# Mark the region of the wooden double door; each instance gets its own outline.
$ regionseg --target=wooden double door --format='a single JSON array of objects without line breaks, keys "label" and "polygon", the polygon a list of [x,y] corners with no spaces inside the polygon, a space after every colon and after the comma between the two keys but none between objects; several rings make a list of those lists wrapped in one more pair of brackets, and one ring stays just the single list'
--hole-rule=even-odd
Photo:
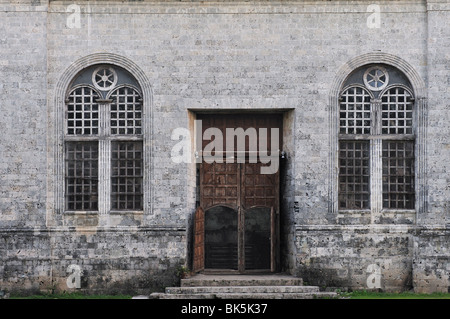
[{"label": "wooden double door", "polygon": [[[228,161],[224,156],[222,161],[209,161],[205,157],[200,166],[200,205],[195,213],[194,232],[194,271],[199,271],[205,269],[238,271],[242,273],[256,271],[278,271],[279,264],[279,169],[269,174],[263,172],[262,168],[269,164],[262,162],[258,156],[251,158],[249,148],[247,139],[244,154],[238,154],[239,150],[235,149],[235,162]],[[247,114],[249,115],[237,114],[239,115],[210,115],[201,117],[203,132],[210,127],[240,127],[246,129],[250,127],[259,128],[268,128],[267,139],[271,141],[270,134],[271,128],[278,128],[281,133],[282,119],[278,114],[262,115]],[[279,145],[281,145],[281,134],[279,135]],[[238,162],[238,155],[243,155]],[[267,147],[272,147],[268,142]]]}]

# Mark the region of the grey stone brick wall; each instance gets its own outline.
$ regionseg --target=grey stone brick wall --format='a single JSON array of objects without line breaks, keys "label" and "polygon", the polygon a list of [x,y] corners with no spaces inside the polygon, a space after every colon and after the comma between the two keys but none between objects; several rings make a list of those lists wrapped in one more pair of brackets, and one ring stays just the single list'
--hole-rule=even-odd
[{"label": "grey stone brick wall", "polygon": [[419,215],[417,224],[421,226],[416,238],[413,269],[415,290],[425,292],[439,291],[448,293],[450,285],[450,260],[448,252],[450,241],[448,229],[450,225],[449,204],[449,166],[448,159],[450,155],[450,150],[447,137],[450,133],[450,127],[446,124],[450,119],[448,115],[450,104],[448,100],[449,93],[450,66],[449,62],[448,49],[450,45],[449,38],[450,31],[443,21],[449,12],[450,8],[448,1],[434,1],[427,1],[428,34],[427,39],[427,70],[429,109],[428,122],[428,130],[426,144],[428,161],[427,174],[427,209]]},{"label": "grey stone brick wall", "polygon": [[298,275],[303,278],[309,283],[329,288],[338,287],[350,290],[367,289],[379,289],[385,291],[409,290],[413,287],[412,276],[413,238],[414,230],[407,226],[392,226],[387,225],[367,226],[357,225],[344,227],[334,226],[298,227],[297,245],[298,249]]},{"label": "grey stone brick wall", "polygon": [[449,254],[450,245],[449,236],[449,227],[441,227],[434,226],[430,227],[423,227],[414,240],[413,275],[414,291],[423,293],[440,292],[449,292],[450,269]]},{"label": "grey stone brick wall", "polygon": [[[160,228],[108,229],[104,230],[88,228],[49,230],[10,229],[1,231],[0,250],[2,258],[0,269],[2,289],[13,293],[26,294],[42,292],[57,292],[75,290],[87,293],[104,293],[108,294],[123,293],[149,293],[153,291],[162,291],[164,287],[179,284],[178,269],[185,264],[185,233],[179,230],[161,227]],[[68,284],[74,271],[73,267],[79,267],[79,286]]]},{"label": "grey stone brick wall", "polygon": [[46,198],[45,194],[46,168],[46,159],[45,155],[46,145],[46,92],[47,60],[46,39],[47,30],[46,19],[46,6],[33,6],[30,1],[19,1],[13,4],[0,3],[0,9],[0,70],[2,79],[0,83],[0,111],[2,115],[2,121],[0,127],[1,142],[0,147],[1,160],[0,165],[0,205],[1,209],[0,225],[10,227],[28,227],[41,226],[45,224],[45,214]]},{"label": "grey stone brick wall", "polygon": [[[0,93],[0,233],[1,243],[0,288],[31,290],[44,289],[67,289],[67,266],[77,264],[84,272],[81,285],[86,291],[108,289],[127,290],[161,286],[174,280],[173,273],[179,264],[190,264],[192,219],[198,197],[196,164],[175,164],[170,159],[170,152],[176,141],[171,140],[171,131],[179,126],[193,130],[193,122],[198,111],[284,111],[283,138],[287,158],[283,165],[281,205],[283,270],[303,277],[306,282],[323,286],[365,289],[370,275],[379,275],[381,290],[445,291],[449,286],[448,238],[450,185],[449,115],[450,101],[448,0],[347,1],[120,1],[77,1],[75,8],[72,1],[0,1]],[[340,213],[335,209],[336,189],[336,140],[334,108],[340,86],[354,66],[380,62],[391,63],[411,76],[419,97],[420,119],[417,188],[418,206],[415,213],[378,211],[373,215]],[[62,135],[65,91],[75,73],[94,63],[112,63],[125,68],[135,76],[144,90],[144,100],[149,109],[146,117],[145,208],[142,214],[65,214],[63,207],[63,188]],[[368,27],[369,7],[372,3],[380,7],[380,27]]]}]

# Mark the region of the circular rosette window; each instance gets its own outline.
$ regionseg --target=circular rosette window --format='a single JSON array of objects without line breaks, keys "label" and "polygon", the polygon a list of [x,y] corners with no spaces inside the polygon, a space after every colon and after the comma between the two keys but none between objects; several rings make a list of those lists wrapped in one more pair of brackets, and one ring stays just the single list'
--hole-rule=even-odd
[{"label": "circular rosette window", "polygon": [[364,83],[368,89],[372,90],[373,91],[380,91],[384,89],[388,84],[389,80],[389,75],[385,68],[378,66],[377,66],[367,69],[363,76]]},{"label": "circular rosette window", "polygon": [[104,66],[103,66],[96,68],[92,75],[92,81],[95,87],[100,90],[105,91],[107,91],[113,88],[117,83],[118,78],[116,72],[112,67]]}]

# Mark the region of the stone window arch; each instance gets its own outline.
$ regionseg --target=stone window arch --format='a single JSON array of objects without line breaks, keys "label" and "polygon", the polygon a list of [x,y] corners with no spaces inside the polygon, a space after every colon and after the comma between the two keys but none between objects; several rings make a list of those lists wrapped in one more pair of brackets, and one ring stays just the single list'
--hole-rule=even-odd
[{"label": "stone window arch", "polygon": [[[426,86],[421,76],[413,66],[398,56],[382,52],[370,52],[355,57],[345,63],[338,69],[330,87],[329,104],[329,147],[330,153],[329,162],[329,182],[328,186],[329,202],[327,219],[330,223],[347,224],[380,224],[387,223],[414,224],[422,222],[426,218],[428,189],[427,184],[427,145],[428,115],[428,102]],[[396,72],[389,73],[389,80],[385,87],[381,82],[373,87],[379,88],[373,93],[378,100],[381,94],[389,90],[391,85],[406,83],[413,97],[414,167],[414,194],[415,200],[414,209],[393,209],[383,208],[382,167],[382,159],[378,156],[377,166],[371,165],[370,168],[372,177],[374,168],[378,173],[378,182],[370,181],[370,185],[376,185],[374,193],[370,188],[370,208],[350,209],[339,208],[339,156],[340,130],[340,101],[343,91],[349,84],[358,83],[365,87],[363,75],[372,66],[387,66]],[[396,82],[396,76],[401,76],[406,82]],[[382,146],[379,141],[377,153],[382,154]],[[382,121],[377,115],[376,120]]]},{"label": "stone window arch", "polygon": [[[93,226],[144,225],[146,215],[152,212],[152,180],[153,176],[152,151],[152,88],[144,72],[133,62],[125,57],[109,53],[96,53],[82,58],[70,65],[55,84],[55,94],[49,110],[48,159],[48,181],[47,186],[49,193],[47,204],[46,225],[51,226]],[[78,185],[83,190],[85,198],[69,198],[70,191],[77,192],[69,188],[68,178],[71,178],[69,171],[69,161],[85,156],[86,161],[76,165],[96,182]],[[124,159],[132,161],[128,163],[134,167],[123,166]],[[78,178],[78,173],[73,177]]]},{"label": "stone window arch", "polygon": [[339,144],[338,148],[339,210],[406,209],[415,210],[415,160],[414,149],[415,143],[414,98],[413,91],[407,78],[395,68],[387,65],[376,64],[363,66],[351,73],[344,83],[339,99]]},{"label": "stone window arch", "polygon": [[69,88],[69,92],[66,99],[66,120],[64,141],[65,147],[65,211],[97,211],[101,214],[105,214],[111,211],[143,211],[143,175],[142,94],[138,84],[134,77],[124,69],[117,66],[107,65],[94,65],[85,69],[77,75]]}]

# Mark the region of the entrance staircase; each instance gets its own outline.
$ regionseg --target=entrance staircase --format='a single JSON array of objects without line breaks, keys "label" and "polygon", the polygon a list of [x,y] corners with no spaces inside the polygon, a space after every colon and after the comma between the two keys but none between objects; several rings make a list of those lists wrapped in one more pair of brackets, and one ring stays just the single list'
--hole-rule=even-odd
[{"label": "entrance staircase", "polygon": [[326,298],[338,298],[337,294],[333,292],[323,292],[319,291],[319,287],[313,286],[304,286],[301,278],[285,275],[276,274],[260,275],[226,275],[198,274],[187,279],[182,279],[180,287],[167,287],[164,293],[151,293],[150,299],[303,299]]}]

